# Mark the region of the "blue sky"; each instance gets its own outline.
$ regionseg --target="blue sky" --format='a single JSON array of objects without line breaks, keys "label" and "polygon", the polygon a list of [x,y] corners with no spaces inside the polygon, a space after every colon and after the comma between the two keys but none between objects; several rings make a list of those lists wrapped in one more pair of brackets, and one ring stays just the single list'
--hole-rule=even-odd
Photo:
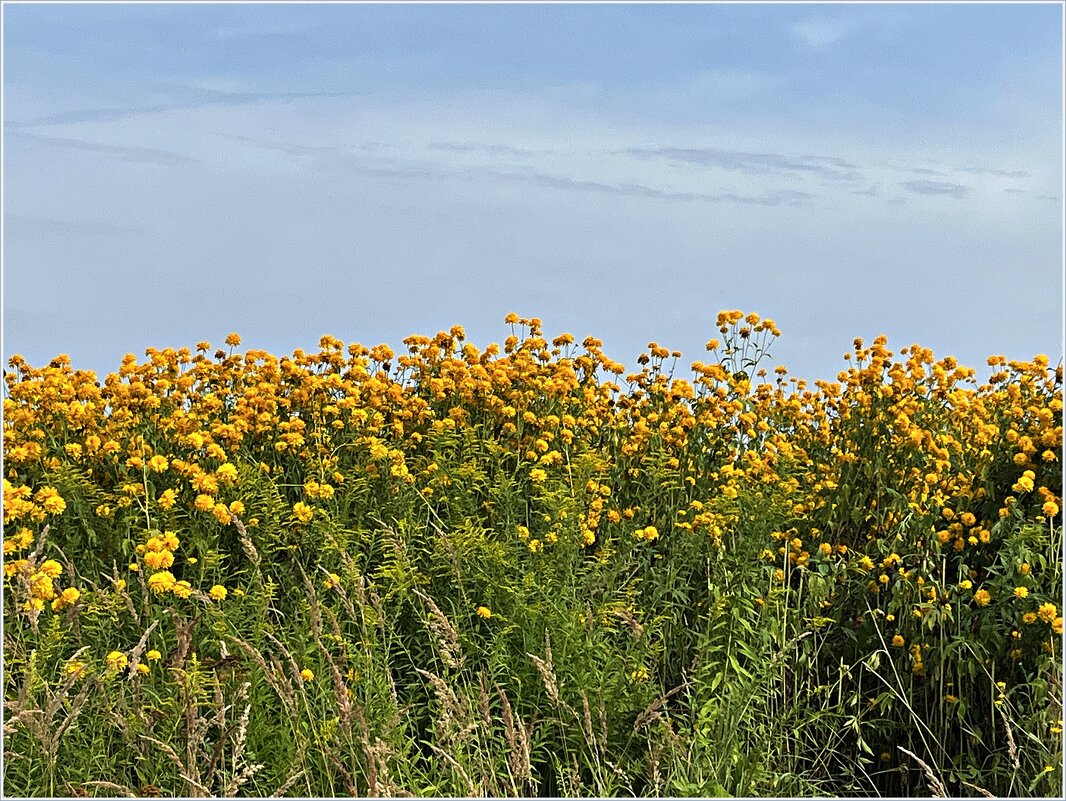
[{"label": "blue sky", "polygon": [[107,373],[129,352],[242,333],[247,345],[281,353],[314,346],[322,333],[371,344],[463,324],[478,345],[503,339],[507,311],[543,317],[548,332],[600,336],[610,356],[629,363],[652,338],[699,360],[719,308],[741,308],[775,318],[784,333],[773,358],[805,378],[834,376],[853,337],[887,334],[896,348],[916,341],[978,367],[989,354],[1062,356],[1062,7],[1058,5],[418,5],[41,5],[3,4],[4,226],[4,357],[18,351],[34,364],[67,352],[78,366]]}]

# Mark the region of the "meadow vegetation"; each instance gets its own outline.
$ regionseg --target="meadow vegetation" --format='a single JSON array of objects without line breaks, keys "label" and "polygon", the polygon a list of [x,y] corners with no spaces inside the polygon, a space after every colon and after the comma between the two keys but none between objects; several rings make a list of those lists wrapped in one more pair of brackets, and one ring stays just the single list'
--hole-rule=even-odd
[{"label": "meadow vegetation", "polygon": [[316,353],[241,352],[236,334],[223,349],[150,349],[101,381],[61,356],[42,368],[11,358],[4,402],[4,793],[9,796],[399,796],[563,796],[1060,795],[1062,791],[1062,365],[991,357],[988,379],[925,348],[857,340],[837,381],[804,382],[768,365],[775,322],[728,310],[705,358],[676,376],[680,354],[651,342],[635,373],[604,355],[599,339],[546,338],[539,320],[510,315],[507,341],[479,350],[461,329],[405,339],[406,353],[323,338]]}]

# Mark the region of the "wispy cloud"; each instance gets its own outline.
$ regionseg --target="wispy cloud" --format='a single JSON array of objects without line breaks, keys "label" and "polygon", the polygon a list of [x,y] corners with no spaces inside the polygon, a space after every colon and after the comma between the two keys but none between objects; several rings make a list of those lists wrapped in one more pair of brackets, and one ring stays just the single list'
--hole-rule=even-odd
[{"label": "wispy cloud", "polygon": [[971,187],[949,182],[941,182],[925,180],[902,182],[899,185],[911,193],[930,196],[949,196],[956,199],[962,199],[971,191]]},{"label": "wispy cloud", "polygon": [[537,173],[513,173],[489,171],[494,177],[523,181],[558,189],[594,192],[611,195],[644,197],[659,200],[688,202],[731,203],[765,206],[800,205],[809,201],[812,197],[809,193],[791,190],[776,190],[758,194],[682,192],[656,188],[634,183],[624,183],[612,184]]},{"label": "wispy cloud", "polygon": [[85,151],[116,157],[129,162],[162,166],[187,165],[201,162],[200,160],[173,151],[137,146],[108,144],[73,138],[46,136],[19,131],[15,131],[8,134],[12,139],[28,141],[60,148]]},{"label": "wispy cloud", "polygon": [[792,33],[799,38],[810,48],[819,49],[827,47],[841,40],[850,33],[850,26],[839,20],[823,18],[809,20],[796,24],[792,28]]},{"label": "wispy cloud", "polygon": [[267,102],[285,102],[312,99],[359,96],[360,92],[315,92],[281,93],[230,92],[198,89],[202,96],[194,101],[171,102],[121,107],[98,108],[64,111],[46,115],[23,121],[5,120],[5,128],[16,130],[55,125],[117,121],[141,115],[218,106],[236,106]]},{"label": "wispy cloud", "polygon": [[446,152],[459,153],[474,153],[490,155],[531,156],[543,151],[537,151],[505,145],[495,144],[486,144],[474,142],[435,142],[428,145],[430,149]]},{"label": "wispy cloud", "polygon": [[593,180],[527,166],[504,165],[490,159],[498,156],[525,155],[534,156],[552,151],[534,151],[505,145],[472,143],[430,143],[426,149],[435,152],[486,155],[490,161],[468,164],[414,158],[407,155],[368,154],[374,147],[362,146],[307,145],[280,142],[260,141],[250,136],[228,138],[261,149],[314,159],[318,168],[332,171],[344,169],[363,174],[437,180],[470,180],[483,179],[524,183],[558,190],[585,192],[624,197],[641,197],[660,201],[690,203],[729,203],[770,207],[786,205],[793,206],[808,203],[813,197],[810,193],[791,189],[772,189],[749,193],[730,191],[717,192],[687,191],[655,186],[637,181]]},{"label": "wispy cloud", "polygon": [[1022,179],[1032,177],[1029,172],[1022,170],[1005,170],[980,167],[968,166],[957,169],[960,172],[977,175],[984,175],[1003,178],[1018,179]]},{"label": "wispy cloud", "polygon": [[624,152],[630,155],[646,159],[661,157],[696,165],[756,175],[783,175],[791,173],[813,174],[821,177],[842,180],[854,180],[858,178],[857,165],[840,158],[828,156],[789,156],[784,154],[748,152],[709,147],[690,148],[662,147],[658,148],[630,148]]}]

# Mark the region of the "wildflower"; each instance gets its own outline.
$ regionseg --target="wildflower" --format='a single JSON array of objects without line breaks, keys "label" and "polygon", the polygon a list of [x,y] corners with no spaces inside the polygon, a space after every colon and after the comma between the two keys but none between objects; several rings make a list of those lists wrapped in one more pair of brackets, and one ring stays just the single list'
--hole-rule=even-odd
[{"label": "wildflower", "polygon": [[227,462],[218,467],[214,474],[224,483],[235,483],[238,479],[238,474],[236,466],[231,463]]},{"label": "wildflower", "polygon": [[1049,602],[1041,604],[1038,610],[1038,617],[1043,621],[1047,623],[1052,623],[1057,615],[1057,609],[1055,605]]},{"label": "wildflower", "polygon": [[176,503],[176,491],[173,489],[167,489],[162,493],[158,499],[158,504],[162,510],[169,510],[173,508]]},{"label": "wildflower", "polygon": [[193,505],[197,511],[204,512],[208,512],[213,510],[215,503],[214,499],[212,496],[205,494],[198,494]]},{"label": "wildflower", "polygon": [[1048,500],[1043,504],[1042,509],[1043,514],[1047,517],[1055,517],[1059,512],[1059,506],[1053,501]]},{"label": "wildflower", "polygon": [[167,470],[170,465],[167,459],[163,456],[158,454],[148,459],[147,466],[152,472],[161,473]]},{"label": "wildflower", "polygon": [[62,567],[59,562],[50,559],[45,561],[39,568],[39,572],[44,574],[52,579],[58,579],[62,574]]},{"label": "wildflower", "polygon": [[991,595],[987,590],[979,589],[974,594],[974,601],[980,606],[987,606],[991,599]]},{"label": "wildflower", "polygon": [[185,580],[180,580],[175,583],[173,590],[174,595],[180,599],[186,599],[191,596],[192,592],[191,584]]},{"label": "wildflower", "polygon": [[312,682],[315,677],[313,671],[307,668],[305,668],[300,671],[300,675],[304,682]]},{"label": "wildflower", "polygon": [[63,590],[59,597],[52,601],[52,610],[59,611],[64,608],[72,606],[77,602],[81,595],[80,591],[72,587]]},{"label": "wildflower", "polygon": [[1023,586],[1019,586],[1014,588],[1013,593],[1016,598],[1022,599],[1028,596],[1029,592],[1027,588]]},{"label": "wildflower", "polygon": [[155,649],[150,649],[146,654],[146,658],[150,661],[158,661],[161,657],[161,652]]},{"label": "wildflower", "polygon": [[66,503],[59,493],[54,487],[46,486],[37,492],[34,497],[36,501],[44,510],[48,515],[57,515],[62,513],[66,507]]},{"label": "wildflower", "polygon": [[173,590],[176,582],[175,577],[168,571],[164,570],[154,574],[148,578],[147,582],[149,589],[158,594],[164,594],[169,591]]},{"label": "wildflower", "polygon": [[530,479],[535,483],[539,483],[544,482],[547,478],[547,473],[542,469],[538,468],[534,468],[530,473]]},{"label": "wildflower", "polygon": [[488,607],[484,606],[479,606],[476,610],[476,614],[480,617],[484,619],[488,619],[492,616],[492,612]]},{"label": "wildflower", "polygon": [[[241,338],[239,334],[235,333],[229,333],[225,339],[225,343],[233,347],[239,346],[241,342]],[[209,349],[208,345],[205,349]]]},{"label": "wildflower", "polygon": [[295,503],[293,507],[293,514],[296,519],[301,522],[306,523],[312,519],[314,513],[314,509],[301,501]]},{"label": "wildflower", "polygon": [[1063,618],[1060,616],[1056,616],[1052,623],[1052,629],[1054,633],[1061,636],[1063,632]]},{"label": "wildflower", "polygon": [[329,573],[327,578],[322,582],[326,589],[335,589],[340,587],[340,578],[338,574],[333,573]]},{"label": "wildflower", "polygon": [[224,525],[228,525],[232,521],[232,517],[228,508],[224,503],[216,503],[212,510],[212,513],[219,522]]},{"label": "wildflower", "polygon": [[224,586],[216,584],[209,589],[209,594],[213,600],[220,601],[225,599],[228,593]]},{"label": "wildflower", "polygon": [[150,568],[154,570],[171,567],[174,562],[174,558],[171,552],[163,550],[164,551],[151,551],[145,554],[144,559],[146,565]]},{"label": "wildflower", "polygon": [[893,636],[892,642],[893,646],[898,647],[903,647],[905,644],[905,639],[901,634],[897,634]]},{"label": "wildflower", "polygon": [[108,668],[116,672],[124,670],[128,664],[128,658],[123,652],[117,651],[112,651],[107,656],[105,661]]}]

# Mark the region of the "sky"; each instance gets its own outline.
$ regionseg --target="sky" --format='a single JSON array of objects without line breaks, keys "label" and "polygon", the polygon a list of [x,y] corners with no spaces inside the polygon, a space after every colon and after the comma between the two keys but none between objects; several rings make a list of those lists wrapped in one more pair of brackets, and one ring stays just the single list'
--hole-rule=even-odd
[{"label": "sky", "polygon": [[979,369],[990,354],[1061,359],[1063,307],[1062,5],[329,5],[3,4],[3,356],[20,353],[34,366],[68,353],[75,367],[110,373],[127,353],[242,335],[245,346],[282,354],[315,349],[323,333],[372,346],[462,325],[477,346],[506,339],[508,311],[542,318],[546,334],[595,335],[609,356],[631,366],[650,340],[684,353],[682,368],[702,358],[719,310],[736,308],[774,318],[782,332],[769,361],[807,379],[834,379],[854,338],[887,335],[892,349],[916,342]]}]

